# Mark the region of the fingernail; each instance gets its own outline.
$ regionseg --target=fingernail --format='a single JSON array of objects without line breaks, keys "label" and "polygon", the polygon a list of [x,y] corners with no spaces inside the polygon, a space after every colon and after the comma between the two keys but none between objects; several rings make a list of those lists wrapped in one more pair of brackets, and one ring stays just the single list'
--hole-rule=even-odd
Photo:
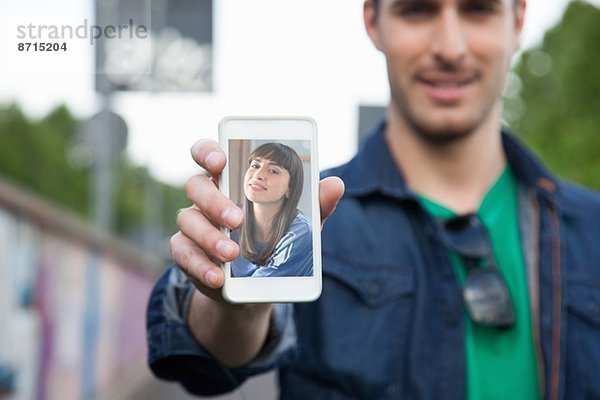
[{"label": "fingernail", "polygon": [[221,216],[222,218],[228,226],[232,228],[236,227],[241,223],[243,216],[242,211],[238,208],[228,208],[223,211]]},{"label": "fingernail", "polygon": [[227,240],[220,240],[216,245],[216,249],[219,254],[226,259],[231,257],[232,256],[235,249],[235,245],[231,241]]},{"label": "fingernail", "polygon": [[224,156],[222,153],[216,152],[211,152],[207,156],[206,155],[205,162],[208,167],[213,169],[217,167],[222,164],[225,160],[224,161]]},{"label": "fingernail", "polygon": [[208,271],[206,274],[206,279],[210,286],[212,286],[214,289],[218,284],[218,274],[214,271]]}]

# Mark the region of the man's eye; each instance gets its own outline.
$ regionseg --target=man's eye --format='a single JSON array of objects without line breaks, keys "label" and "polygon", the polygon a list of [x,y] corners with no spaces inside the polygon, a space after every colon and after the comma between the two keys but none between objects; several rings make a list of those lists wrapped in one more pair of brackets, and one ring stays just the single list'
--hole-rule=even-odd
[{"label": "man's eye", "polygon": [[473,1],[475,2],[469,2],[465,4],[462,8],[465,13],[477,15],[482,15],[494,13],[496,9],[495,3],[490,2],[486,2],[480,1],[482,2]]},{"label": "man's eye", "polygon": [[410,3],[397,6],[397,14],[402,16],[409,17],[420,17],[432,15],[436,12],[436,7],[434,4],[423,1],[418,1]]}]

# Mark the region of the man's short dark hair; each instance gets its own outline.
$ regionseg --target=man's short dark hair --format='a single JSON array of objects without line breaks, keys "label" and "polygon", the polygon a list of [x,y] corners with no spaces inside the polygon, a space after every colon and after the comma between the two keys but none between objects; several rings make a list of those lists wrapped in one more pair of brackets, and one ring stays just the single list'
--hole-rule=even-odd
[{"label": "man's short dark hair", "polygon": [[[373,6],[376,13],[377,13],[379,9],[379,5],[380,1],[378,0],[372,0]],[[513,0],[513,2],[515,6],[522,0]]]}]

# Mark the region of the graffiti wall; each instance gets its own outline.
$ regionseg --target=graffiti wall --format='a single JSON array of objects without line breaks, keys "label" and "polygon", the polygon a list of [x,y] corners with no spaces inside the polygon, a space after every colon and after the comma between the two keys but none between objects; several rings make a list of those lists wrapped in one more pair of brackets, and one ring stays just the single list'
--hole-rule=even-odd
[{"label": "graffiti wall", "polygon": [[104,388],[116,385],[132,366],[143,364],[146,355],[145,324],[145,310],[159,261],[149,259],[135,250],[93,229],[69,215],[0,182],[0,399],[90,399],[99,397]]}]

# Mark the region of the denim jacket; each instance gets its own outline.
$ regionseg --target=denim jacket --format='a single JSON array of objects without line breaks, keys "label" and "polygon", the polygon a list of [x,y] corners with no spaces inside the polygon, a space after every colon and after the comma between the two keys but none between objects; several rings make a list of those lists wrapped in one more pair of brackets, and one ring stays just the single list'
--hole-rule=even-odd
[{"label": "denim jacket", "polygon": [[[341,177],[346,184],[346,191],[335,212],[326,222],[322,231],[323,271],[323,292],[318,302],[275,305],[268,339],[259,356],[247,366],[233,370],[223,367],[194,340],[185,321],[193,288],[175,267],[170,267],[159,280],[151,296],[148,312],[149,363],[154,373],[161,378],[180,381],[191,393],[208,395],[232,390],[250,376],[278,367],[281,399],[464,399],[466,395],[464,323],[461,289],[454,275],[450,260],[441,243],[438,226],[420,206],[395,164],[386,145],[381,123],[350,163],[324,173]],[[503,132],[502,139],[507,159],[519,182],[519,209],[522,244],[526,260],[534,341],[538,362],[539,379],[544,399],[600,399],[600,214],[600,197],[596,194],[557,180],[510,134]]]}]

